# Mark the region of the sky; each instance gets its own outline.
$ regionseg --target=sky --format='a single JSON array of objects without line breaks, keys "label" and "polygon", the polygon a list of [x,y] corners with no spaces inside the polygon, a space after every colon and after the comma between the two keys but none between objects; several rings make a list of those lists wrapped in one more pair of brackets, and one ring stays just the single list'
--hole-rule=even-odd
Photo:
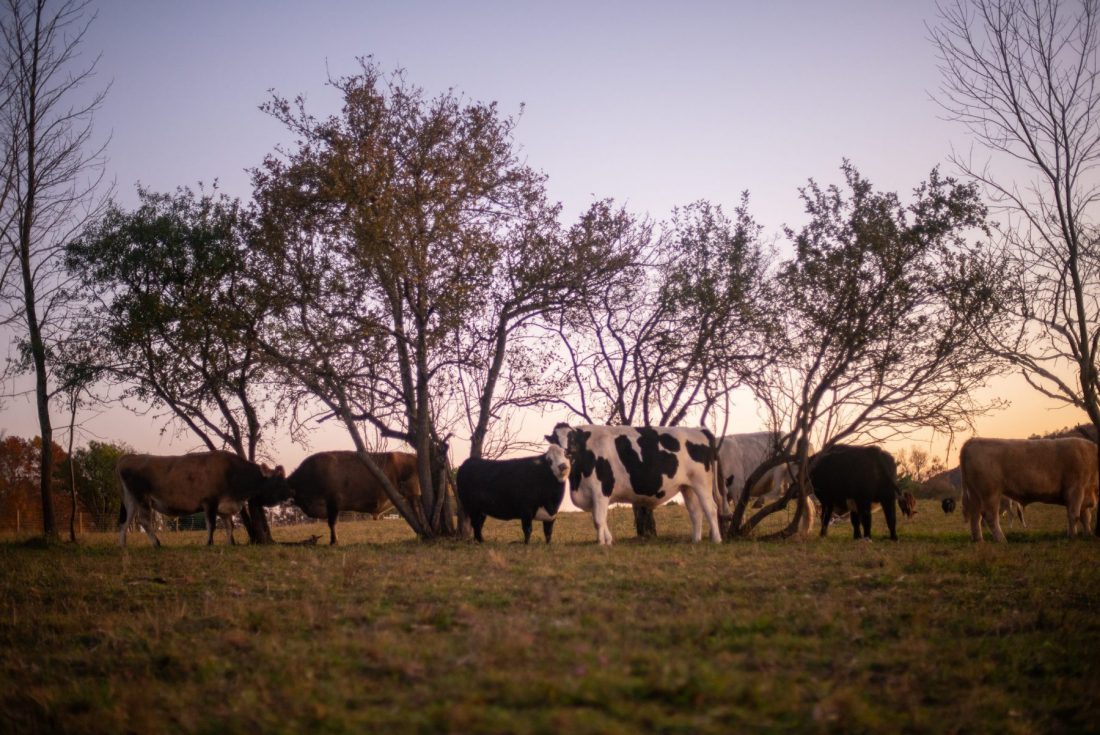
[{"label": "sky", "polygon": [[[92,3],[98,14],[83,44],[88,60],[99,54],[96,83],[111,86],[95,125],[100,136],[109,138],[107,172],[121,206],[135,205],[137,183],[160,192],[217,180],[223,192],[248,199],[250,170],[279,145],[292,143],[285,129],[258,109],[273,91],[288,98],[302,94],[315,115],[336,112],[339,103],[325,79],[356,72],[356,57],[371,56],[383,69],[404,69],[408,79],[433,94],[453,87],[473,100],[496,100],[503,113],[519,117],[516,139],[528,164],[547,173],[549,190],[570,220],[595,199],[611,197],[660,221],[676,206],[704,198],[733,208],[743,190],[750,191],[752,213],[772,234],[803,222],[797,189],[812,178],[824,184],[841,181],[839,166],[846,157],[879,188],[907,194],[938,164],[949,174],[948,154],[972,147],[962,127],[945,120],[932,98],[940,82],[926,24],[936,20],[935,2],[863,0],[744,2],[338,2],[106,0]],[[1041,399],[1019,378],[997,380],[987,394],[1010,400],[1010,408],[976,423],[981,435],[1020,437],[1073,424],[1084,416]],[[199,448],[193,438],[161,432],[161,423],[117,408],[86,416],[84,438],[121,440],[141,451],[177,453]],[[290,469],[309,452],[348,446],[341,432],[321,429],[304,448],[278,437],[270,453]],[[16,399],[1,405],[0,427],[18,436],[37,433],[32,402]],[[731,431],[761,429],[754,407],[747,402],[738,409]],[[524,429],[545,434],[536,417]],[[933,451],[947,452],[943,439],[932,442]]]}]

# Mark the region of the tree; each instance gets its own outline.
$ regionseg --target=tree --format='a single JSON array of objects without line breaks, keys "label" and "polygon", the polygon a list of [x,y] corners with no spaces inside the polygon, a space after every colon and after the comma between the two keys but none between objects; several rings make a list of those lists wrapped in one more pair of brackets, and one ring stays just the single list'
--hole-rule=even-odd
[{"label": "tree", "polygon": [[[344,425],[357,451],[403,517],[422,539],[454,532],[446,452],[452,425],[457,366],[456,333],[479,318],[492,287],[495,270],[510,239],[523,240],[533,214],[543,212],[543,177],[518,161],[512,137],[514,122],[501,116],[494,105],[468,101],[451,91],[430,99],[398,73],[386,77],[369,60],[362,60],[359,73],[329,81],[344,101],[340,114],[319,120],[307,112],[303,101],[274,97],[264,108],[299,138],[293,149],[268,156],[254,175],[256,197],[263,219],[262,251],[253,266],[258,287],[275,296],[274,310],[256,334],[257,342],[304,401],[316,402]],[[421,503],[407,503],[367,454],[365,427],[412,447],[418,455]]]},{"label": "tree", "polygon": [[115,468],[118,460],[122,455],[133,452],[128,446],[92,440],[86,447],[77,449],[71,456],[75,469],[77,493],[83,506],[92,514],[97,530],[104,531],[112,530],[115,526],[119,511],[121,492],[118,476]]},{"label": "tree", "polygon": [[501,244],[500,256],[492,268],[485,306],[457,329],[459,394],[470,438],[470,457],[481,458],[486,452],[486,441],[494,422],[506,432],[489,451],[490,456],[500,456],[512,446],[507,440],[507,420],[500,420],[509,410],[542,405],[561,395],[566,382],[546,368],[557,361],[554,346],[545,339],[546,330],[552,328],[559,314],[578,309],[588,295],[618,282],[637,256],[634,241],[622,239],[609,201],[595,202],[566,233],[562,233],[558,218],[561,207],[541,208],[542,216],[529,216]]},{"label": "tree", "polygon": [[[845,185],[822,188],[812,181],[800,192],[810,221],[798,231],[786,229],[795,255],[781,265],[776,276],[774,319],[780,326],[768,368],[753,378],[752,387],[781,437],[775,457],[746,480],[731,521],[731,532],[745,534],[796,495],[800,504],[784,535],[796,532],[805,511],[810,446],[822,449],[849,438],[900,436],[921,426],[949,434],[968,426],[972,416],[988,408],[974,402],[972,394],[992,372],[991,358],[982,352],[977,334],[1001,308],[998,299],[999,262],[979,244],[968,244],[967,235],[982,229],[985,212],[975,187],[942,177],[935,169],[906,206],[895,193],[878,192],[849,162],[843,163]],[[768,468],[795,461],[799,473],[788,494],[742,524],[749,489]]]},{"label": "tree", "polygon": [[1082,409],[1094,427],[1100,430],[1100,299],[1100,246],[1096,222],[1100,191],[1096,177],[1100,160],[1100,26],[1100,4],[1095,0],[1064,2],[1057,0],[958,0],[940,5],[940,24],[930,31],[939,53],[942,84],[938,102],[984,147],[1030,179],[1023,182],[959,155],[952,160],[983,186],[1003,220],[1001,232],[1005,249],[1014,266],[1005,316],[1011,320],[986,334],[987,348],[1016,367],[1033,388],[1048,398]]},{"label": "tree", "polygon": [[[135,401],[138,412],[160,409],[212,450],[227,448],[248,461],[256,461],[266,425],[260,407],[267,396],[264,364],[248,337],[264,317],[267,308],[263,294],[249,289],[245,274],[253,232],[251,217],[239,201],[222,194],[181,188],[169,195],[138,188],[140,206],[130,213],[112,204],[101,219],[68,245],[66,261],[91,305],[78,327],[80,356],[98,375],[123,387],[122,399]],[[245,519],[252,542],[272,542],[262,505],[250,503]]]},{"label": "tree", "polygon": [[[760,239],[761,229],[749,214],[746,194],[731,219],[721,208],[703,200],[673,211],[671,220],[655,238],[650,224],[620,211],[610,223],[638,256],[616,279],[591,292],[578,308],[562,313],[557,329],[568,356],[567,371],[573,382],[574,392],[558,400],[590,423],[655,426],[677,426],[692,418],[703,425],[748,373],[758,371],[763,354],[759,347],[767,327],[762,304],[767,303],[766,255]],[[638,535],[656,535],[655,523],[650,509],[634,506]]]},{"label": "tree", "polygon": [[[31,526],[41,511],[41,499],[39,493],[38,472],[41,466],[42,443],[40,438],[26,439],[12,436],[0,437],[0,522],[10,528]],[[65,451],[53,442],[50,465],[54,473],[51,485],[51,490],[58,505],[59,516],[65,521],[65,508],[62,502],[70,490]]]},{"label": "tree", "polygon": [[[93,145],[92,117],[106,93],[87,95],[82,89],[93,77],[95,63],[81,67],[80,47],[91,20],[86,15],[88,1],[5,0],[0,17],[0,74],[4,74],[0,94],[4,99],[0,122],[0,163],[3,167],[0,183],[0,302],[6,310],[0,321],[16,331],[22,359],[15,362],[15,370],[29,369],[34,373],[40,437],[49,446],[53,433],[49,406],[53,393],[51,345],[64,337],[65,306],[68,296],[59,255],[66,240],[97,214],[100,201],[96,197],[102,175],[102,146]],[[44,451],[39,474],[44,535],[49,539],[58,536],[52,501],[53,454]]]}]

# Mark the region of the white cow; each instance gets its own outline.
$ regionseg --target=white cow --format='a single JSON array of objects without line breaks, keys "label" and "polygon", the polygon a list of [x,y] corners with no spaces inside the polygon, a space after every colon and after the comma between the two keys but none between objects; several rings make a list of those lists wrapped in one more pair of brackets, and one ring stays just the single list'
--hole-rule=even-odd
[{"label": "white cow", "polygon": [[613,540],[607,521],[608,506],[614,502],[629,502],[653,508],[682,493],[691,521],[693,542],[701,541],[703,517],[709,522],[711,541],[721,542],[716,505],[715,439],[706,429],[672,427],[577,426],[558,424],[546,440],[565,449],[571,460],[570,491],[572,502],[583,510],[591,512],[599,544],[610,545]]},{"label": "white cow", "polygon": [[[754,432],[728,435],[722,438],[719,448],[720,463],[723,476],[722,492],[718,502],[722,515],[730,515],[735,506],[746,481],[760,465],[773,456],[780,436],[778,432]],[[757,498],[766,503],[779,499],[786,492],[796,475],[798,469],[796,463],[778,465],[766,472],[750,491],[750,498]],[[815,511],[813,500],[808,497],[807,510],[800,521],[800,530],[805,534],[814,523]],[[813,449],[809,448],[808,456],[813,454]]]}]

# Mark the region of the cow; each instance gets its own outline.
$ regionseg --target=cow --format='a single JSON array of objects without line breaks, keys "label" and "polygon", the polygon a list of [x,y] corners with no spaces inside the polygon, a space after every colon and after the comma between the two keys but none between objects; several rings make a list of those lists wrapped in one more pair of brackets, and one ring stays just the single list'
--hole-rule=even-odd
[{"label": "cow", "polygon": [[1023,505],[1033,502],[1041,502],[1066,506],[1069,536],[1088,531],[1091,509],[1097,505],[1098,462],[1096,444],[1084,438],[1068,437],[1055,439],[1030,439],[1026,440],[979,438],[971,438],[961,448],[960,459],[963,481],[963,518],[970,523],[972,541],[982,541],[981,521],[985,521],[995,540],[1006,541],[1000,525],[1001,500],[1006,497]]},{"label": "cow", "polygon": [[526,545],[530,541],[533,519],[542,521],[546,544],[551,542],[554,520],[564,496],[570,473],[570,461],[561,447],[552,444],[542,456],[500,460],[469,458],[458,469],[456,481],[458,497],[471,522],[476,540],[482,542],[482,528],[487,516],[503,520],[520,520]]},{"label": "cow", "polygon": [[944,513],[949,514],[955,511],[956,507],[956,501],[952,498],[944,498],[941,502],[941,507]]},{"label": "cow", "polygon": [[207,545],[212,545],[217,516],[221,516],[225,524],[228,542],[234,544],[232,518],[251,499],[258,499],[262,505],[271,506],[290,498],[291,492],[281,466],[269,470],[226,451],[211,451],[174,456],[158,456],[143,454],[127,454],[118,459],[116,470],[122,484],[122,504],[119,517],[119,545],[125,546],[127,531],[131,521],[136,520],[144,529],[155,547],[161,546],[152,523],[151,510],[170,516],[187,515],[204,511],[208,533]]},{"label": "cow", "polygon": [[653,508],[681,493],[691,521],[693,542],[701,541],[703,517],[708,521],[712,542],[721,543],[715,499],[718,493],[717,479],[719,475],[715,437],[708,430],[681,427],[573,426],[558,424],[546,438],[552,444],[564,449],[571,462],[570,497],[580,509],[591,512],[599,545],[612,545],[613,539],[607,521],[608,506],[614,502],[629,502]]},{"label": "cow", "polygon": [[[779,432],[753,432],[724,436],[719,443],[719,457],[723,476],[722,491],[719,498],[719,513],[724,516],[729,516],[737,502],[745,483],[758,467],[774,455],[780,438]],[[768,470],[752,487],[749,497],[757,499],[758,506],[777,499],[783,496],[796,476],[798,468],[794,463],[785,463]],[[800,526],[801,533],[807,532],[814,521],[815,510],[813,502],[808,502]]]},{"label": "cow", "polygon": [[[327,520],[330,530],[330,545],[338,544],[335,528],[340,511],[353,511],[371,514],[376,519],[393,507],[382,486],[355,451],[336,450],[316,453],[307,457],[287,479],[294,494],[294,503],[309,517]],[[396,488],[412,503],[419,503],[421,493],[415,454],[400,452],[383,452],[369,455]]]},{"label": "cow", "polygon": [[860,446],[837,444],[818,453],[810,460],[810,477],[814,492],[822,506],[821,537],[825,536],[835,508],[850,507],[850,515],[855,539],[863,538],[870,540],[872,506],[875,502],[881,505],[892,540],[897,541],[896,514],[899,501],[903,511],[909,516],[915,511],[910,496],[904,498],[896,483],[896,464],[893,456],[876,446]]}]

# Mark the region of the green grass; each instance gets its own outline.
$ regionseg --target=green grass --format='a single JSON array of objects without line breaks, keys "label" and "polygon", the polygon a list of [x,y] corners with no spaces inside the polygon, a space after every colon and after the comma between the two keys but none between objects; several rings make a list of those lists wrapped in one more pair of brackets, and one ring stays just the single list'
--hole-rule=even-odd
[{"label": "green grass", "polygon": [[[926,502],[919,516],[900,527],[901,542],[856,543],[847,524],[834,526],[827,540],[690,545],[682,506],[658,510],[659,540],[635,542],[628,508],[611,513],[616,547],[598,548],[588,516],[570,513],[559,521],[554,545],[521,545],[519,523],[487,523],[487,543],[417,543],[400,520],[340,524],[341,546],[226,547],[204,548],[202,533],[165,533],[160,551],[137,533],[121,551],[111,535],[89,536],[78,546],[0,542],[0,730],[21,732],[304,732],[725,733],[739,731],[854,732],[1079,732],[1100,730],[1100,540],[1066,540],[1062,508],[1031,506],[1028,531],[1009,531],[1009,545],[972,545],[958,513],[947,517]],[[280,541],[327,533],[320,524],[275,530]]]}]

